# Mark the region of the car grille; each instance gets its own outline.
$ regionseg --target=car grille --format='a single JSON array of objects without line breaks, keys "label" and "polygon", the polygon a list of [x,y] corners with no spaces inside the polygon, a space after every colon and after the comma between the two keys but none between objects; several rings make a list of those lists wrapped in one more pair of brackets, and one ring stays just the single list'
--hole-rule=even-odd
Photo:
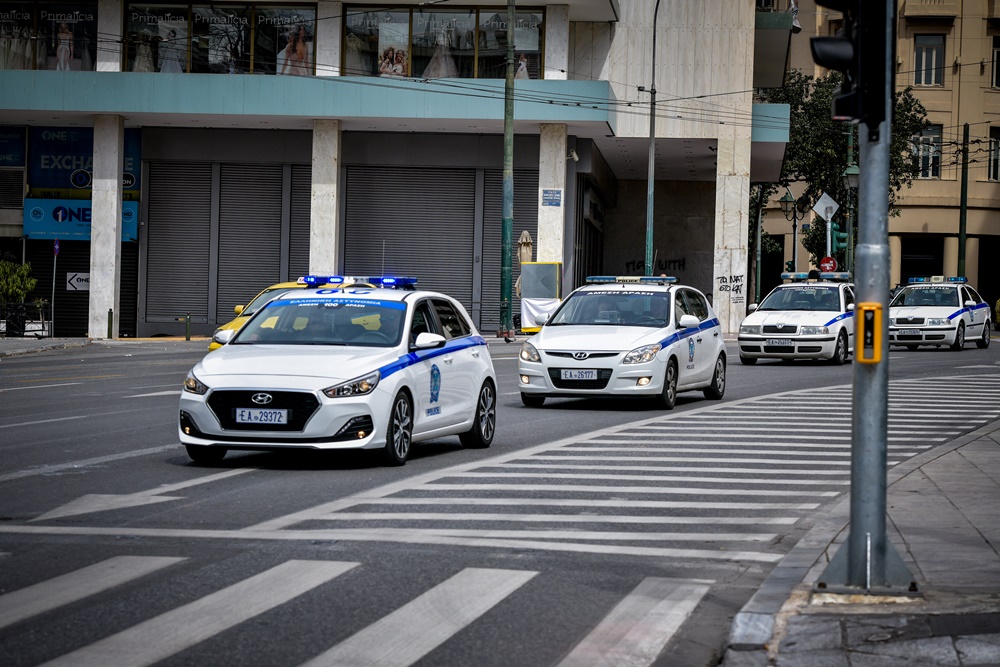
[{"label": "car grille", "polygon": [[910,325],[925,324],[925,318],[921,317],[897,317],[896,320],[896,324],[899,325],[903,324]]},{"label": "car grille", "polygon": [[[592,353],[588,353],[587,359],[604,358],[615,357],[619,355],[619,352],[594,352]],[[574,358],[573,356],[576,352],[558,352],[546,351],[545,354],[549,356],[563,358]]]},{"label": "car grille", "polygon": [[780,327],[773,325],[764,325],[762,329],[763,333],[768,334],[782,334],[791,335],[797,332],[797,325],[784,325]]},{"label": "car grille", "polygon": [[563,389],[594,390],[604,389],[607,385],[611,377],[612,373],[612,369],[598,369],[598,379],[594,380],[565,380],[561,378],[561,369],[553,368],[549,368],[548,372],[551,381],[556,388]]},{"label": "car grille", "polygon": [[302,431],[306,423],[320,405],[313,393],[292,391],[265,391],[272,396],[272,400],[265,408],[271,409],[288,409],[288,423],[284,425],[270,424],[238,424],[235,420],[235,409],[240,408],[265,407],[254,404],[251,397],[263,390],[217,390],[208,398],[208,404],[224,429],[229,430],[262,431]]}]

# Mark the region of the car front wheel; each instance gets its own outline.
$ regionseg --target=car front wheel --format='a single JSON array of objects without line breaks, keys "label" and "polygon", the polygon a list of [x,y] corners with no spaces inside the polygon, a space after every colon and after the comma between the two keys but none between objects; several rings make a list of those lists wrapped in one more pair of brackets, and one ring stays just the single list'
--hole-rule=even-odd
[{"label": "car front wheel", "polygon": [[707,399],[716,400],[722,399],[725,393],[726,381],[726,361],[724,356],[720,354],[717,359],[710,386],[703,391],[704,395]]},{"label": "car front wheel", "polygon": [[676,404],[678,377],[678,369],[676,360],[671,358],[668,362],[665,372],[662,392],[657,398],[657,402],[662,409],[668,410],[672,410]]},{"label": "car front wheel", "polygon": [[532,394],[528,394],[523,392],[520,394],[523,405],[529,407],[541,407],[545,401],[545,397]]},{"label": "car front wheel", "polygon": [[200,464],[213,464],[221,462],[225,456],[228,450],[222,447],[191,445],[186,445],[186,451],[190,459],[194,462]]},{"label": "car front wheel", "polygon": [[386,433],[386,443],[383,453],[383,457],[386,463],[391,466],[401,466],[407,461],[411,447],[413,423],[412,416],[412,406],[409,396],[401,390],[393,400]]},{"label": "car front wheel", "polygon": [[460,441],[466,448],[488,448],[491,444],[494,436],[496,423],[496,395],[492,382],[486,380],[480,390],[475,411],[473,424],[468,431],[460,435]]},{"label": "car front wheel", "polygon": [[845,333],[841,332],[838,336],[834,352],[829,362],[834,365],[841,365],[845,363],[847,356],[847,350],[848,346],[847,341],[847,337]]},{"label": "car front wheel", "polygon": [[744,356],[740,356],[740,360],[743,365],[753,365],[757,363],[758,359]]},{"label": "car front wheel", "polygon": [[984,324],[982,335],[980,339],[976,341],[977,347],[983,349],[988,348],[990,344],[990,324],[987,320]]},{"label": "car front wheel", "polygon": [[954,343],[951,346],[951,350],[960,351],[964,349],[965,341],[965,326],[963,321],[958,326]]}]

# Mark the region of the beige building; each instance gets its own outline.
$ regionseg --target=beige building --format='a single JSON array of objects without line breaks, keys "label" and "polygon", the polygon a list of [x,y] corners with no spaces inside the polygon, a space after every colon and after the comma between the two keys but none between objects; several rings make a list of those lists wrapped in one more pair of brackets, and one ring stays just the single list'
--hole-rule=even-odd
[{"label": "beige building", "polygon": [[[900,0],[898,7],[895,82],[897,91],[910,86],[927,110],[932,127],[914,140],[914,153],[921,166],[921,174],[898,200],[900,215],[889,220],[893,284],[921,275],[958,275],[962,182],[961,153],[964,125],[969,124],[969,142],[965,274],[991,305],[1000,297],[1000,272],[988,268],[1000,254],[1000,17],[1000,0]],[[841,16],[809,0],[799,1],[798,20],[802,30],[792,36],[790,67],[821,76],[824,72],[812,62],[808,38],[818,35],[833,35],[840,26]],[[785,237],[785,260],[791,260],[791,227],[774,204],[765,219],[765,229],[771,234]],[[800,246],[798,254],[800,271],[808,268],[808,254]]]}]

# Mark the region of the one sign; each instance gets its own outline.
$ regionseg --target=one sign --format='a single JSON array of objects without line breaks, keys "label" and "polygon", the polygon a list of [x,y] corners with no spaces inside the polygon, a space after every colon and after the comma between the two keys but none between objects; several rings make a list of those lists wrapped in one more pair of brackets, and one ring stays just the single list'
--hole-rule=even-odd
[{"label": "one sign", "polygon": [[[50,194],[90,188],[92,181],[94,140],[92,128],[41,127],[35,126],[29,128],[29,143],[30,147],[28,183],[34,196],[43,191]],[[141,164],[141,129],[127,128],[124,132],[123,181],[124,188],[138,193],[140,187],[138,180]]]},{"label": "one sign", "polygon": [[54,256],[58,256],[60,248],[60,239],[56,238],[53,245]]},{"label": "one sign", "polygon": [[4,126],[0,128],[0,166],[5,167],[24,167],[26,163],[26,128],[18,127]]},{"label": "one sign", "polygon": [[839,209],[839,204],[826,193],[822,195],[812,209],[815,214],[825,220],[830,221]]},{"label": "one sign", "polygon": [[[33,239],[50,238],[65,238],[73,240],[91,240],[91,200],[39,199],[24,199],[23,228],[24,234]],[[122,241],[129,241],[138,239],[138,201],[124,201],[122,205]]]},{"label": "one sign", "polygon": [[558,189],[542,189],[542,206],[554,206],[558,207],[561,206],[561,197],[562,191]]},{"label": "one sign", "polygon": [[89,273],[67,273],[66,278],[67,282],[66,286],[66,290],[71,292],[76,291],[89,291]]},{"label": "one sign", "polygon": [[838,263],[836,259],[828,256],[821,259],[819,263],[819,267],[822,272],[835,272],[838,267]]}]

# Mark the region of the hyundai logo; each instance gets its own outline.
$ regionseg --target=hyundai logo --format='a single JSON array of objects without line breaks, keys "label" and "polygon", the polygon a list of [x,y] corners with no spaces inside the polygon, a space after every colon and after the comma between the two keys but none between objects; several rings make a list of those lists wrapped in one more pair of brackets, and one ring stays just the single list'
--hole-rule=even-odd
[{"label": "hyundai logo", "polygon": [[250,398],[254,403],[260,405],[264,405],[268,404],[273,400],[271,395],[267,393],[256,393]]},{"label": "hyundai logo", "polygon": [[574,359],[579,360],[585,360],[589,357],[589,353],[587,352],[574,352],[573,355],[572,355]]}]

